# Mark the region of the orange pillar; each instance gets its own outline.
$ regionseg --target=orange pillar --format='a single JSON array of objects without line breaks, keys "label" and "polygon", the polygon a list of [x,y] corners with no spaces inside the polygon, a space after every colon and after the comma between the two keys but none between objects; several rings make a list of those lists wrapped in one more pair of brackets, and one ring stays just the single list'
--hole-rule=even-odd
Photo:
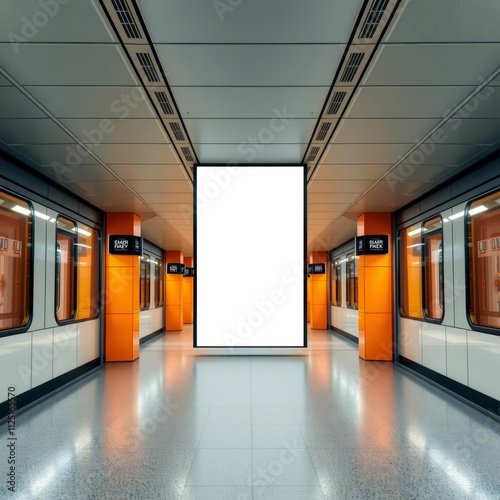
[{"label": "orange pillar", "polygon": [[325,271],[323,274],[317,274],[311,273],[309,279],[311,283],[310,288],[311,288],[310,323],[310,327],[313,329],[327,329],[327,275],[326,271],[327,267],[328,256],[328,252],[312,252],[310,256],[310,264],[323,264]]},{"label": "orange pillar", "polygon": [[[185,272],[183,282],[183,324],[192,324],[194,315],[194,276]],[[186,269],[193,269],[193,257],[184,257],[184,262]]]},{"label": "orange pillar", "polygon": [[183,273],[173,273],[169,272],[169,264],[183,264],[184,262],[183,252],[177,251],[166,251],[166,292],[165,323],[165,331],[176,331],[183,330]]},{"label": "orange pillar", "polygon": [[391,245],[392,225],[392,215],[388,213],[365,213],[357,218],[357,236],[380,235],[389,235],[389,253],[377,255],[360,255],[358,262],[358,304],[359,338],[359,356],[366,360],[393,360],[393,311],[394,307],[393,290]]},{"label": "orange pillar", "polygon": [[106,299],[105,322],[105,361],[133,361],[139,357],[139,326],[140,306],[139,299],[140,277],[140,255],[113,255],[109,253],[108,245],[109,235],[141,236],[141,219],[133,213],[108,213],[106,217],[105,262],[105,283]]}]

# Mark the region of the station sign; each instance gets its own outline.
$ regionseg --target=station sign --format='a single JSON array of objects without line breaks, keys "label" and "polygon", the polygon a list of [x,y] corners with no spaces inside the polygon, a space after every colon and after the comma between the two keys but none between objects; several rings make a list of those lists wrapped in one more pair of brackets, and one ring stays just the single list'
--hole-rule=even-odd
[{"label": "station sign", "polygon": [[108,253],[116,255],[142,255],[143,242],[142,237],[135,236],[131,235],[109,235],[108,248]]},{"label": "station sign", "polygon": [[194,277],[194,267],[185,267],[184,270],[184,277]]},{"label": "station sign", "polygon": [[366,235],[356,237],[356,255],[374,255],[389,254],[389,239],[388,235]]},{"label": "station sign", "polygon": [[184,264],[178,263],[167,263],[167,274],[180,274],[184,275],[185,269],[185,268]]},{"label": "station sign", "polygon": [[318,263],[316,264],[309,264],[308,267],[308,273],[311,274],[325,274],[326,272],[326,264],[322,263]]}]

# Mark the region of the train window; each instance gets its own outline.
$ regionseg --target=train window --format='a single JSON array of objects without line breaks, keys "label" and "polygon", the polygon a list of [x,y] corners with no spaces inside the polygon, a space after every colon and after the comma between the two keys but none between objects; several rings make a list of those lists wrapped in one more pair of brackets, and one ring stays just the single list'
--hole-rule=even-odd
[{"label": "train window", "polygon": [[141,258],[140,273],[140,306],[141,310],[145,310],[149,309],[150,305],[150,256],[144,253]]},{"label": "train window", "polygon": [[442,221],[441,217],[436,217],[424,223],[422,232],[423,252],[423,282],[424,280],[423,293],[424,312],[426,318],[436,320],[442,320],[444,313],[444,290],[443,267],[443,251]]},{"label": "train window", "polygon": [[358,285],[357,268],[357,264],[355,255],[356,254],[352,253],[346,256],[346,301],[347,307],[353,309],[357,309]]},{"label": "train window", "polygon": [[468,252],[468,278],[469,282],[468,293],[469,314],[472,324],[480,326],[498,329],[500,328],[500,191],[491,195],[472,202],[469,206],[467,212]]},{"label": "train window", "polygon": [[342,304],[342,272],[341,259],[336,259],[333,264],[333,280],[332,293],[333,291],[332,300],[332,305],[339,306],[339,308]]},{"label": "train window", "polygon": [[163,307],[163,264],[162,260],[157,258],[155,261],[154,273],[155,273],[154,279],[155,293],[155,307]]},{"label": "train window", "polygon": [[422,261],[421,257],[423,245],[421,235],[423,227],[419,224],[400,231],[399,236],[400,276],[400,314],[405,317],[419,319],[423,319],[422,304]]},{"label": "train window", "polygon": [[77,310],[76,319],[79,320],[97,318],[99,311],[99,232],[78,222],[76,230],[78,235],[77,250]]},{"label": "train window", "polygon": [[27,326],[31,316],[32,262],[32,212],[28,203],[0,191],[0,331]]},{"label": "train window", "polygon": [[77,227],[74,222],[63,217],[59,217],[57,220],[56,274],[56,317],[58,321],[65,321],[74,319],[76,310],[76,259]]}]

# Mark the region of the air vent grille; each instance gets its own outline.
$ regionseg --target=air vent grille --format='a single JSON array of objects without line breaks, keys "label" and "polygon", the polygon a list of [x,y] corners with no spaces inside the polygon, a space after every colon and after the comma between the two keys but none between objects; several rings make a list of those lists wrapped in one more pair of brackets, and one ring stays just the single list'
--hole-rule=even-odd
[{"label": "air vent grille", "polygon": [[315,160],[318,153],[320,149],[321,148],[317,146],[312,148],[311,149],[311,150],[307,160],[307,162],[311,162]]},{"label": "air vent grille", "polygon": [[381,21],[383,15],[388,5],[389,0],[374,0],[371,8],[369,12],[361,29],[359,37],[360,39],[373,37]]},{"label": "air vent grille", "polygon": [[112,3],[121,24],[128,38],[135,39],[142,39],[139,29],[135,21],[132,13],[126,0],[112,0]]},{"label": "air vent grille", "polygon": [[185,159],[190,162],[194,161],[194,159],[191,153],[191,151],[189,147],[181,147],[181,150],[184,155]]},{"label": "air vent grille", "polygon": [[173,134],[178,141],[185,141],[185,137],[183,133],[182,129],[178,123],[174,122],[170,122],[169,124]]},{"label": "air vent grille", "polygon": [[333,95],[330,105],[327,110],[326,114],[329,115],[335,115],[339,110],[347,93],[344,91],[336,91]]},{"label": "air vent grille", "polygon": [[149,82],[160,82],[160,79],[152,61],[151,56],[147,53],[137,53],[137,57],[141,66],[144,71],[147,78]]},{"label": "air vent grille", "polygon": [[160,92],[155,92],[158,102],[164,114],[169,115],[173,115],[175,114],[167,96],[166,92],[162,91],[158,91]]},{"label": "air vent grille", "polygon": [[348,59],[348,61],[340,80],[342,82],[352,82],[354,78],[356,73],[360,66],[365,54],[361,52],[356,53],[351,53]]},{"label": "air vent grille", "polygon": [[315,140],[318,141],[323,141],[325,138],[331,126],[331,123],[329,122],[324,122],[321,126],[319,131],[317,135]]}]

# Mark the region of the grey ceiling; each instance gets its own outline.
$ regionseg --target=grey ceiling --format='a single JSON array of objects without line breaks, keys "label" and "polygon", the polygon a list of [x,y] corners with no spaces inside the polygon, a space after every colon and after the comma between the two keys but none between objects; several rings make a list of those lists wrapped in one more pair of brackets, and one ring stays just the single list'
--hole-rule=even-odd
[{"label": "grey ceiling", "polygon": [[[192,184],[184,165],[104,9],[97,0],[67,2],[49,16],[36,0],[0,0],[0,147],[106,211],[134,211],[143,219],[143,235],[161,247],[192,253]],[[308,249],[329,249],[356,235],[356,216],[366,211],[394,211],[458,172],[472,161],[498,148],[500,137],[500,2],[493,0],[402,0],[389,26],[326,147],[308,184]],[[354,30],[357,17],[373,0],[314,0],[285,0],[217,3],[200,0],[135,0],[199,162],[301,163]],[[285,114],[286,126],[269,134],[270,122]],[[30,30],[25,20],[41,25]]]}]

